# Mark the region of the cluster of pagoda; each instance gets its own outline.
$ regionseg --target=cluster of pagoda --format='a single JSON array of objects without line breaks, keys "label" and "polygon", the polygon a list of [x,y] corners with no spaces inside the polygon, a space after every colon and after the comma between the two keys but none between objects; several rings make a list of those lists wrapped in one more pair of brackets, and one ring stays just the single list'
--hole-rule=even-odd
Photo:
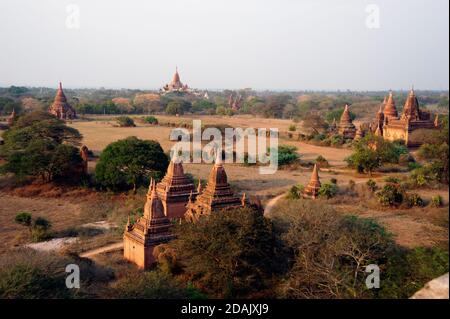
[{"label": "cluster of pagoda", "polygon": [[347,139],[353,139],[358,140],[368,133],[383,137],[384,139],[392,141],[399,140],[403,140],[407,146],[420,146],[421,142],[417,137],[410,136],[412,132],[419,129],[432,130],[439,127],[439,120],[437,114],[434,120],[429,112],[420,109],[418,100],[413,89],[411,89],[405,102],[402,114],[399,116],[392,92],[386,97],[380,107],[373,121],[365,129],[363,124],[357,129],[353,123],[350,115],[349,106],[346,104],[338,125],[334,119],[330,127],[331,131],[337,133]]},{"label": "cluster of pagoda", "polygon": [[129,220],[124,233],[124,258],[136,264],[139,268],[148,269],[155,261],[153,254],[154,246],[170,241],[173,237],[170,233],[171,220],[184,220],[195,223],[200,217],[221,211],[249,206],[259,211],[261,207],[259,202],[252,202],[247,199],[245,194],[241,197],[235,195],[231,188],[220,156],[217,156],[206,186],[203,190],[200,180],[197,189],[189,178],[185,175],[181,161],[176,158],[171,160],[166,174],[160,183],[156,184],[153,180],[151,181],[144,210],[144,215],[133,224]]}]

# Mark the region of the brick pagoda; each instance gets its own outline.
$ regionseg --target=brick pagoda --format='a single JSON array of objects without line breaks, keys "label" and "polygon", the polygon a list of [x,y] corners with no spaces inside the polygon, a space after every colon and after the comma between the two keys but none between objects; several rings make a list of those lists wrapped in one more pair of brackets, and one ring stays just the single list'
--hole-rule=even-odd
[{"label": "brick pagoda", "polygon": [[191,197],[187,205],[187,209],[185,217],[188,221],[194,222],[198,220],[202,215],[206,215],[223,210],[230,209],[240,208],[245,206],[245,194],[242,199],[236,196],[235,196],[227,180],[227,175],[222,162],[220,151],[216,157],[215,163],[210,173],[208,182],[204,190],[197,197],[195,201]]},{"label": "brick pagoda", "polygon": [[344,110],[340,119],[340,124],[339,122],[338,130],[339,134],[348,139],[354,139],[356,132],[356,128],[354,124],[352,122],[350,115],[349,108],[348,104],[346,104]]},{"label": "brick pagoda", "polygon": [[64,120],[68,120],[75,119],[76,117],[76,113],[74,109],[72,107],[67,101],[67,99],[63,91],[61,82],[60,81],[58,90],[53,103],[49,108],[48,112],[54,115],[58,118]]},{"label": "brick pagoda", "polygon": [[313,170],[310,181],[303,191],[303,196],[307,198],[311,198],[313,199],[317,198],[319,194],[319,190],[321,186],[321,185],[318,173],[318,169],[317,164],[315,164]]},{"label": "brick pagoda", "polygon": [[161,199],[164,209],[165,215],[169,218],[182,218],[186,211],[186,207],[190,194],[194,200],[198,193],[195,189],[194,185],[184,173],[183,165],[179,159],[176,158],[171,160],[166,175],[158,185],[156,189],[159,197]]},{"label": "brick pagoda", "polygon": [[164,213],[163,205],[157,194],[156,185],[152,180],[150,184],[146,203],[144,207],[144,214],[132,225],[129,219],[125,229],[124,238],[124,258],[129,261],[135,263],[140,269],[148,269],[156,262],[152,252],[157,245],[170,241],[174,236],[170,233],[171,223]]}]

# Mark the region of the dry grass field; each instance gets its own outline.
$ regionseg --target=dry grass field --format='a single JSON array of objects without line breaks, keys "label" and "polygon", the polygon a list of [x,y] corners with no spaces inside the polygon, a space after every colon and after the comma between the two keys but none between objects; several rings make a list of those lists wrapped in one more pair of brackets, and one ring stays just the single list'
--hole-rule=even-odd
[{"label": "dry grass field", "polygon": [[[37,186],[33,188],[19,189],[12,192],[0,191],[0,252],[5,251],[8,246],[20,245],[27,241],[27,229],[14,223],[14,217],[18,212],[25,211],[31,212],[35,216],[45,217],[52,221],[54,232],[63,232],[89,222],[104,220],[120,221],[132,210],[140,205],[139,200],[132,199],[127,195],[115,196],[87,191],[68,191],[56,188],[42,189]],[[344,195],[341,199],[329,202],[341,212],[374,218],[395,235],[398,243],[407,247],[430,246],[448,241],[448,222],[447,207],[442,209],[420,208],[405,210],[383,210],[362,202],[363,199]],[[273,175],[260,175],[257,167],[247,167],[237,164],[225,164],[229,181],[237,192],[261,196],[263,203],[277,195],[284,193],[292,186],[298,184],[307,184],[312,170],[306,168],[280,169]],[[157,140],[167,152],[175,142],[169,141],[170,127],[145,125],[136,120],[137,127],[125,128],[115,127],[113,117],[96,116],[94,120],[86,121],[75,121],[69,125],[80,131],[83,136],[83,143],[98,155],[110,143],[133,135],[139,138]],[[335,178],[340,186],[347,186],[350,179],[361,185],[369,179],[367,175],[359,175],[345,168],[344,159],[351,154],[351,150],[316,146],[298,141],[280,139],[279,144],[295,145],[302,160],[313,160],[321,154],[329,161],[331,167],[320,172],[321,181],[325,182]],[[293,122],[286,120],[261,119],[247,116],[224,117],[214,116],[196,116],[205,124],[226,124],[236,127],[276,127],[284,131]],[[77,251],[83,251],[101,246],[115,240],[120,240],[120,234],[105,234],[95,237],[87,237],[73,248]],[[212,164],[185,164],[185,171],[198,178],[207,180]],[[441,194],[447,206],[449,199],[448,191],[425,190],[419,193],[428,201],[436,193]],[[179,117],[157,116],[160,121],[164,121],[184,123],[191,122],[194,117]],[[372,178],[381,183],[385,177],[391,175],[378,173]],[[90,171],[95,170],[95,161],[89,163]]]}]

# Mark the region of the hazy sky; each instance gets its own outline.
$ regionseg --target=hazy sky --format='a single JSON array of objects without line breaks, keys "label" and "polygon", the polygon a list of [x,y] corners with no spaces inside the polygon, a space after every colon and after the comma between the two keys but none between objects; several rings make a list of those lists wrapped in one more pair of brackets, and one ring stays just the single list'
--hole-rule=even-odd
[{"label": "hazy sky", "polygon": [[[449,89],[449,0],[180,0],[0,0],[0,86],[19,85],[56,87],[58,81],[62,80],[66,87],[159,88],[171,79],[175,66],[179,67],[182,82],[196,88],[243,88],[289,90],[317,89],[364,90],[407,89],[413,84],[419,89]],[[366,11],[368,4],[377,4],[379,9],[379,28],[368,28],[365,21],[376,13]],[[79,9],[79,28],[77,28],[76,9],[69,4],[76,4]]]}]

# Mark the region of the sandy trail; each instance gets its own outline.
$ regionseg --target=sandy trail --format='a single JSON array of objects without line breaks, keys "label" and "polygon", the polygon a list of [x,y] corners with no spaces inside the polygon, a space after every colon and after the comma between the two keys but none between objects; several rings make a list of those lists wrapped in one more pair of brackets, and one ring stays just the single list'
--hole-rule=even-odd
[{"label": "sandy trail", "polygon": [[86,258],[90,258],[94,257],[99,254],[110,252],[123,249],[124,244],[123,244],[122,240],[121,242],[119,242],[111,244],[91,250],[85,252],[81,254],[80,253],[80,257]]}]

